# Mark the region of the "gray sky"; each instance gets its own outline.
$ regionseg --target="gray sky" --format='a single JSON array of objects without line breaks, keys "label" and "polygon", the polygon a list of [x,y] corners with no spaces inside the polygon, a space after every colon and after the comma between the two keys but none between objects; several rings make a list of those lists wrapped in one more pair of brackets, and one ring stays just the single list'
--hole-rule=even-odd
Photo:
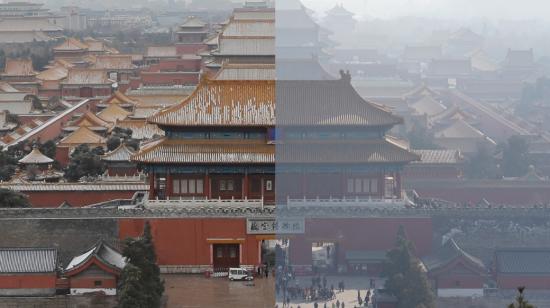
[{"label": "gray sky", "polygon": [[366,16],[378,18],[389,18],[399,16],[410,15],[451,18],[456,17],[462,18],[483,17],[491,19],[543,19],[550,22],[550,1],[546,0],[301,0],[305,5],[321,14],[328,9],[332,7],[337,3],[341,3],[349,10],[357,14],[359,18]]}]

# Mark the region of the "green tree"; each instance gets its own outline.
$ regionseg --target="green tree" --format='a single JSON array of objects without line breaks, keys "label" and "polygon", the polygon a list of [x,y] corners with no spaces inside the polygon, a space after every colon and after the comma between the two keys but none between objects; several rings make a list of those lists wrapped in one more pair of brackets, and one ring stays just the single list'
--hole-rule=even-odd
[{"label": "green tree", "polygon": [[118,308],[148,308],[146,299],[146,295],[147,291],[142,281],[142,273],[139,268],[132,264],[127,264],[124,268],[121,274],[120,280],[120,284],[118,292]]},{"label": "green tree", "polygon": [[465,177],[472,179],[492,179],[499,178],[499,172],[495,158],[490,150],[483,142],[478,145],[476,153],[471,156],[466,160],[465,167]]},{"label": "green tree", "polygon": [[0,189],[0,208],[26,208],[30,207],[30,204],[25,196],[21,194],[8,189]]},{"label": "green tree", "polygon": [[91,150],[86,144],[82,144],[75,149],[71,155],[70,161],[65,171],[65,178],[70,181],[77,181],[81,178],[85,176],[95,176],[99,175],[103,173],[105,169],[105,164],[101,160],[100,156],[104,154],[104,150],[100,147],[97,147]]},{"label": "green tree", "polygon": [[10,152],[4,151],[0,151],[0,181],[9,181],[15,172],[17,165],[18,161]]},{"label": "green tree", "polygon": [[386,254],[387,261],[383,265],[383,276],[387,278],[385,284],[385,291],[397,298],[397,308],[435,308],[434,299],[425,273],[420,262],[413,254],[414,249],[412,243],[406,239],[404,230],[401,225],[397,233],[396,246]]},{"label": "green tree", "polygon": [[440,147],[434,143],[434,136],[423,126],[419,124],[414,124],[411,130],[408,132],[407,137],[410,143],[411,148],[416,149],[437,149]]},{"label": "green tree", "polygon": [[40,111],[44,110],[42,103],[38,97],[34,96],[33,98],[32,96],[32,107],[34,110],[38,110]]},{"label": "green tree", "polygon": [[119,147],[121,143],[121,139],[118,137],[111,137],[107,140],[106,145],[107,143],[107,149],[110,151],[112,151]]},{"label": "green tree", "polygon": [[[145,308],[160,308],[162,295],[164,292],[164,283],[160,277],[160,270],[157,264],[156,255],[149,222],[146,221],[143,235],[138,238],[130,238],[126,239],[123,251],[123,254],[129,264],[134,266],[139,269],[141,277],[141,287],[145,290],[147,290],[144,295]],[[123,283],[120,285],[121,290],[125,287]]]},{"label": "green tree", "polygon": [[509,177],[517,177],[525,175],[528,171],[529,166],[528,149],[528,145],[524,138],[517,136],[511,136],[507,141],[507,143],[502,146],[502,152],[503,156],[502,165],[502,171],[504,176]]},{"label": "green tree", "polygon": [[516,298],[516,302],[509,305],[508,304],[508,308],[535,308],[535,306],[531,304],[524,298],[524,294],[523,293],[525,289],[525,287],[518,287],[518,291],[519,293],[517,297]]},{"label": "green tree", "polygon": [[53,140],[49,140],[42,144],[38,144],[38,147],[41,152],[46,156],[50,158],[55,159],[57,149],[56,144]]}]

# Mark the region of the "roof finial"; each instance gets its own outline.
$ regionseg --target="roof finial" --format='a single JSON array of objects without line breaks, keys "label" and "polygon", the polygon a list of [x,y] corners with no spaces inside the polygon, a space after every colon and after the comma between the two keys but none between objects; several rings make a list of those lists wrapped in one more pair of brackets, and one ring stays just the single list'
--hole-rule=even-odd
[{"label": "roof finial", "polygon": [[350,70],[344,71],[342,68],[339,72],[341,76],[341,80],[348,83],[351,83],[351,75],[349,71]]}]

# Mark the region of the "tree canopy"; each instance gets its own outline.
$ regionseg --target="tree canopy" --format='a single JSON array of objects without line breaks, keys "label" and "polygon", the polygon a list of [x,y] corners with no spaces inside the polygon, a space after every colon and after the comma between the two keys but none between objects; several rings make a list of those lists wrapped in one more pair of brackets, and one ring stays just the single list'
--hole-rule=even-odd
[{"label": "tree canopy", "polygon": [[518,287],[518,295],[516,298],[516,302],[512,303],[507,307],[510,308],[536,308],[536,307],[528,302],[525,298],[523,293],[525,289],[525,287]]},{"label": "tree canopy", "polygon": [[415,123],[410,131],[408,132],[407,137],[410,143],[411,148],[416,149],[437,149],[441,148],[434,142],[434,136],[423,126],[417,123]]},{"label": "tree canopy", "polygon": [[0,188],[0,208],[26,208],[30,207],[30,204],[27,198],[23,195],[17,192],[12,191],[12,190]]},{"label": "tree canopy", "polygon": [[501,171],[498,168],[497,162],[492,152],[483,142],[478,145],[476,153],[471,156],[466,160],[465,167],[465,174],[467,178],[474,179],[493,179],[500,178]]},{"label": "tree canopy", "polygon": [[118,308],[147,308],[146,303],[146,295],[147,291],[142,281],[143,276],[141,270],[133,264],[127,264],[124,268],[121,274],[120,285],[118,292],[119,299],[118,302]]},{"label": "tree canopy", "polygon": [[3,181],[9,181],[15,172],[17,165],[18,160],[13,155],[12,156],[10,152],[0,151],[0,180]]},{"label": "tree canopy", "polygon": [[[142,237],[136,238],[129,238],[125,240],[124,245],[123,254],[128,263],[122,272],[121,281],[119,288],[119,308],[125,308],[135,307],[138,308],[160,308],[162,295],[164,292],[164,283],[160,277],[160,270],[156,262],[156,254],[149,222],[146,221]],[[134,294],[141,292],[140,296],[133,298],[129,298]]]},{"label": "tree canopy", "polygon": [[71,155],[69,163],[65,171],[65,178],[70,181],[76,181],[85,176],[97,176],[103,173],[105,169],[105,164],[101,161],[101,157],[104,153],[104,150],[100,147],[90,149],[88,145],[82,144],[75,149]]},{"label": "tree canopy", "polygon": [[504,176],[509,177],[519,177],[525,175],[528,171],[530,162],[528,156],[528,145],[525,139],[519,136],[513,136],[508,139],[506,144],[501,145],[503,158],[502,159],[502,172]]},{"label": "tree canopy", "polygon": [[396,246],[386,254],[387,261],[383,265],[383,276],[387,278],[385,284],[385,291],[394,296],[397,300],[397,308],[435,308],[434,298],[429,285],[426,274],[423,269],[420,262],[413,254],[414,249],[412,243],[406,239],[405,233],[402,225],[397,233]]}]

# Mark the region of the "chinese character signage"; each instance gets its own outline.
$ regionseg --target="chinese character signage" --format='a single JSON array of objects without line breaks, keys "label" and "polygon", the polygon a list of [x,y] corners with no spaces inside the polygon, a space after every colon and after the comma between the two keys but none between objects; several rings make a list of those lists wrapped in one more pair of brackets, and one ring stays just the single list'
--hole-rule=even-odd
[{"label": "chinese character signage", "polygon": [[305,224],[304,219],[287,218],[283,219],[272,219],[268,218],[264,219],[260,218],[251,218],[247,220],[247,234],[297,234],[304,233],[305,229]]}]

